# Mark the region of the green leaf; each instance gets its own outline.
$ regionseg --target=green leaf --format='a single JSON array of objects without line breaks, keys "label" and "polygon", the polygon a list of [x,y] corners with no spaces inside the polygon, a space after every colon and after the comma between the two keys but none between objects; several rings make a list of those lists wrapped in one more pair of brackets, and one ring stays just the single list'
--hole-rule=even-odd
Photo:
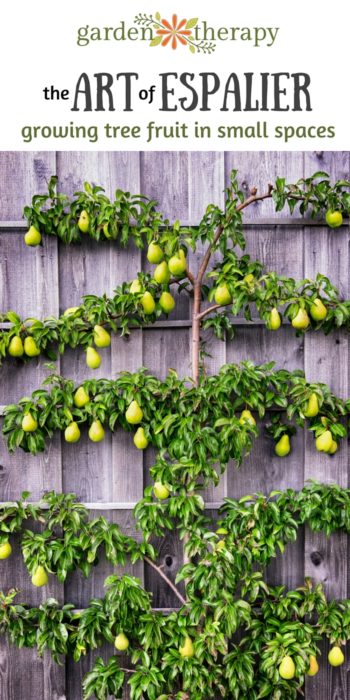
[{"label": "green leaf", "polygon": [[157,46],[162,43],[163,37],[164,36],[156,36],[151,40],[150,45],[152,47]]}]

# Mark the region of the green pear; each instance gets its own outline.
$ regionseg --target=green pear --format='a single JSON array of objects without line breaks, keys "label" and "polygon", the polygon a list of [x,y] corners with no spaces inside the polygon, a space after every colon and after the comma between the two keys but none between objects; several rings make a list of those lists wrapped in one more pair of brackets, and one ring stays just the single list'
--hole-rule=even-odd
[{"label": "green pear", "polygon": [[146,291],[143,295],[141,299],[141,302],[144,312],[145,315],[150,315],[155,311],[156,305],[154,299],[152,295],[149,291]]},{"label": "green pear", "polygon": [[141,408],[136,400],[133,400],[130,404],[125,413],[125,418],[128,423],[134,425],[138,424],[142,421],[143,413]]},{"label": "green pear", "polygon": [[331,455],[335,454],[337,452],[338,448],[338,443],[334,440],[332,440],[332,442],[331,446],[328,450],[327,453]]},{"label": "green pear", "polygon": [[84,407],[90,400],[89,394],[86,391],[83,386],[80,386],[76,391],[73,398],[74,404],[76,406],[80,408]]},{"label": "green pear", "polygon": [[291,448],[289,435],[285,434],[284,433],[275,446],[275,452],[279,457],[283,457],[289,454]]},{"label": "green pear", "polygon": [[35,341],[33,337],[29,336],[27,336],[24,341],[24,350],[25,354],[29,357],[34,357],[40,355],[40,350],[37,346]]},{"label": "green pear", "polygon": [[92,347],[88,347],[86,353],[86,363],[88,367],[92,369],[96,369],[100,367],[102,359],[98,352],[93,348]]},{"label": "green pear", "polygon": [[232,299],[230,292],[226,284],[221,284],[216,288],[215,295],[214,294],[215,303],[221,305],[226,305],[230,303],[231,303]]},{"label": "green pear", "polygon": [[318,665],[316,657],[310,654],[309,659],[309,668],[307,672],[307,675],[311,677],[315,676],[318,673],[319,669],[319,665]]},{"label": "green pear", "polygon": [[226,528],[220,527],[216,530],[216,534],[222,535],[226,535],[228,534],[228,530]]},{"label": "green pear", "polygon": [[168,314],[174,309],[175,305],[175,301],[173,296],[168,292],[164,291],[161,295],[159,301],[159,303],[164,313]]},{"label": "green pear", "polygon": [[217,551],[221,551],[226,548],[226,544],[224,539],[220,539],[217,543],[215,547],[216,552]]},{"label": "green pear", "polygon": [[37,587],[40,587],[45,586],[48,582],[48,576],[46,571],[44,567],[40,565],[36,568],[31,580],[33,585]]},{"label": "green pear", "polygon": [[107,221],[103,226],[103,232],[106,238],[109,239],[111,238],[111,235],[109,231],[109,226]]},{"label": "green pear", "polygon": [[319,414],[319,404],[317,395],[313,392],[310,396],[305,410],[303,411],[306,418],[312,418]]},{"label": "green pear", "polygon": [[123,631],[116,636],[115,640],[114,645],[116,649],[117,650],[122,652],[127,650],[129,646],[129,640]]},{"label": "green pear", "polygon": [[147,256],[148,261],[153,264],[158,264],[163,261],[164,256],[163,252],[161,248],[157,243],[153,242],[151,242],[148,247]]},{"label": "green pear", "polygon": [[248,423],[252,425],[256,425],[256,421],[251,412],[250,411],[250,410],[245,409],[247,410],[243,410],[240,416],[239,422],[242,426],[246,423]]},{"label": "green pear", "polygon": [[80,310],[80,307],[74,306],[76,307],[70,307],[65,310],[63,314],[63,316],[71,316],[75,314],[76,312]]},{"label": "green pear", "polygon": [[105,436],[105,432],[100,420],[96,419],[92,422],[88,432],[89,437],[92,442],[99,442],[103,440]]},{"label": "green pear", "polygon": [[23,417],[21,425],[23,431],[26,432],[33,432],[37,430],[38,426],[38,422],[33,417],[30,413],[26,413]]},{"label": "green pear", "polygon": [[148,444],[148,440],[145,434],[144,428],[143,427],[139,427],[136,432],[134,436],[133,441],[137,449],[143,450],[147,448]]},{"label": "green pear", "polygon": [[280,677],[286,680],[290,680],[294,678],[296,670],[295,664],[293,660],[290,656],[286,655],[282,660],[282,661],[279,667],[279,673]]},{"label": "green pear", "polygon": [[78,226],[79,230],[83,233],[87,233],[89,230],[90,220],[89,215],[86,210],[83,210],[80,214],[78,222]]},{"label": "green pear", "polygon": [[184,658],[190,658],[194,656],[194,649],[192,641],[190,637],[186,635],[185,640],[183,645],[179,647],[179,651],[180,655]]},{"label": "green pear", "polygon": [[170,279],[170,273],[168,265],[166,261],[164,261],[157,265],[157,266],[154,272],[154,277],[155,281],[159,284],[168,284],[168,283]]},{"label": "green pear", "polygon": [[335,229],[333,228],[337,228],[341,226],[343,222],[343,217],[341,212],[336,210],[328,209],[325,216],[326,222],[330,228]]},{"label": "green pear", "polygon": [[336,667],[337,667],[343,664],[345,659],[342,651],[339,646],[334,646],[329,652],[328,656],[328,660],[331,666]]},{"label": "green pear", "polygon": [[187,264],[186,259],[184,252],[181,249],[169,259],[168,264],[169,269],[171,274],[175,277],[179,277],[183,276],[186,271]]},{"label": "green pear", "polygon": [[8,349],[8,354],[13,357],[19,357],[23,356],[24,352],[24,349],[22,341],[20,337],[21,336],[16,335],[11,338],[11,340]]},{"label": "green pear", "polygon": [[0,544],[0,560],[2,560],[6,559],[11,555],[12,549],[12,548],[9,542],[7,541]]},{"label": "green pear", "polygon": [[330,430],[326,430],[320,434],[316,439],[315,444],[317,450],[323,452],[327,452],[331,449],[333,440],[332,434]]},{"label": "green pear", "polygon": [[310,324],[310,320],[308,315],[305,309],[301,308],[300,307],[296,315],[292,320],[292,325],[295,329],[302,330],[306,329],[309,325]]},{"label": "green pear", "polygon": [[168,488],[161,482],[155,482],[153,489],[154,494],[156,498],[160,500],[164,500],[168,498],[170,494],[170,492]]},{"label": "green pear", "polygon": [[142,286],[139,280],[138,279],[134,279],[131,283],[129,290],[130,293],[133,294],[137,294],[141,292],[142,290]]},{"label": "green pear", "polygon": [[270,311],[268,323],[268,328],[273,331],[275,331],[279,329],[281,325],[281,317],[276,307],[275,307]]},{"label": "green pear", "polygon": [[74,421],[69,424],[65,430],[64,434],[65,438],[65,441],[69,443],[77,443],[80,438],[80,430],[78,424]]},{"label": "green pear", "polygon": [[95,325],[93,331],[93,336],[95,345],[99,348],[104,348],[110,346],[111,342],[111,337],[109,333],[101,326],[99,325]]},{"label": "green pear", "polygon": [[26,245],[33,247],[39,245],[41,242],[42,238],[40,233],[38,229],[33,225],[32,224],[24,237],[24,242],[25,240]]},{"label": "green pear", "polygon": [[310,314],[314,321],[321,321],[325,319],[327,315],[327,309],[321,300],[322,299],[316,298],[313,302],[310,308]]}]

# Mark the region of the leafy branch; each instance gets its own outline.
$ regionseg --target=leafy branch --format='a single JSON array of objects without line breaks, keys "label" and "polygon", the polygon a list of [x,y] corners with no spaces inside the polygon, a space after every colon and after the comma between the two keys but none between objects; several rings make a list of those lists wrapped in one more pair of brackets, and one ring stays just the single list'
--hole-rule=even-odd
[{"label": "leafy branch", "polygon": [[[267,411],[278,411],[281,420],[284,414],[302,427],[306,424],[317,436],[328,429],[337,441],[347,434],[343,421],[350,412],[350,402],[336,397],[325,384],[308,384],[301,371],[274,370],[272,363],[255,367],[250,361],[238,365],[224,365],[216,376],[201,377],[198,389],[172,371],[163,382],[143,369],[135,373],[122,372],[116,380],[88,380],[79,386],[55,373],[50,375],[44,383],[53,386],[50,390],[44,388],[34,391],[31,397],[25,397],[16,404],[6,405],[3,429],[10,452],[19,447],[34,454],[44,450],[46,438],[51,438],[56,430],[66,431],[72,424],[79,426],[88,425],[90,432],[93,424],[107,427],[113,432],[118,426],[130,432],[142,428],[144,439],[142,450],[150,443],[159,450],[158,463],[151,471],[155,477],[177,475],[176,466],[166,466],[168,460],[182,463],[177,482],[183,488],[188,478],[200,480],[200,487],[212,481],[216,482],[214,464],[218,462],[222,469],[232,457],[239,465],[258,433],[252,410],[262,419]],[[309,400],[315,404],[310,416]],[[90,437],[94,442],[96,436],[89,432]],[[73,441],[65,432],[67,442]]]}]

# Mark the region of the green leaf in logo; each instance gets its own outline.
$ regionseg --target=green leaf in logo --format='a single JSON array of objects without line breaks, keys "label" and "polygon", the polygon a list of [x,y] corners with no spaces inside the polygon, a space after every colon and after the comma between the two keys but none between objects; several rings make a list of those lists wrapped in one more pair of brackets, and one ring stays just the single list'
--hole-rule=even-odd
[{"label": "green leaf in logo", "polygon": [[159,21],[161,20],[161,16],[159,12],[156,12],[155,17],[156,20]]},{"label": "green leaf in logo", "polygon": [[196,26],[198,22],[198,18],[193,18],[189,20],[188,21],[186,25],[186,29],[190,29]]},{"label": "green leaf in logo", "polygon": [[151,47],[156,46],[158,46],[161,42],[163,38],[162,36],[155,36],[150,43],[150,45]]},{"label": "green leaf in logo", "polygon": [[196,51],[195,46],[191,44],[190,43],[189,48],[191,52],[191,53],[195,53]]}]

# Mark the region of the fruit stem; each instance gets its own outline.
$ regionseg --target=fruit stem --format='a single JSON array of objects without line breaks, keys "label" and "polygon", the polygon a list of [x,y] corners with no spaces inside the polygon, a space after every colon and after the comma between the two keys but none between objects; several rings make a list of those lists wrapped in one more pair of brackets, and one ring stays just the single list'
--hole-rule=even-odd
[{"label": "fruit stem", "polygon": [[185,599],[173,583],[166,575],[159,566],[152,561],[149,557],[145,556],[144,559],[152,568],[158,572],[158,573],[168,585],[172,590],[184,606],[186,604],[186,600]]}]

